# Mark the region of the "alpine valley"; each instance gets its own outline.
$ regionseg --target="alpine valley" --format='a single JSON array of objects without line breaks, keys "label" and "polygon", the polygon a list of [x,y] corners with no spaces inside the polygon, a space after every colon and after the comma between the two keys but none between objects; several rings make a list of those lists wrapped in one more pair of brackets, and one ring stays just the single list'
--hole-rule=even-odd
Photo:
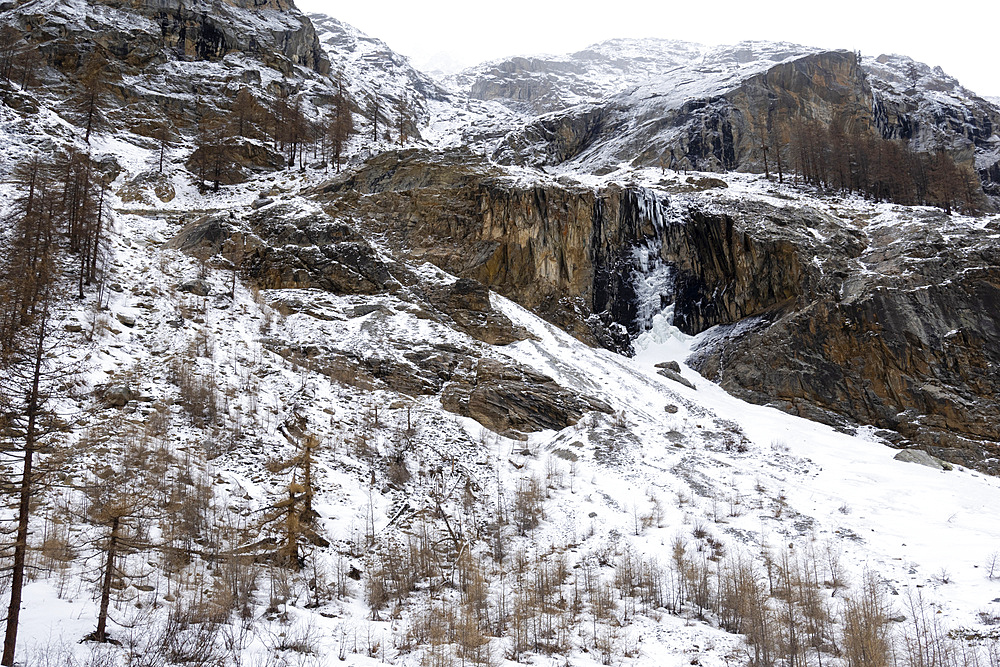
[{"label": "alpine valley", "polygon": [[5,0],[0,5],[0,552],[6,635],[2,664],[87,666],[242,665],[701,665],[705,667],[998,667],[1000,656],[1000,214],[1000,109],[942,71],[907,58],[757,41],[715,48],[673,40],[613,39],[565,56],[512,57],[435,79],[381,42],[332,17],[302,13],[288,0]]}]

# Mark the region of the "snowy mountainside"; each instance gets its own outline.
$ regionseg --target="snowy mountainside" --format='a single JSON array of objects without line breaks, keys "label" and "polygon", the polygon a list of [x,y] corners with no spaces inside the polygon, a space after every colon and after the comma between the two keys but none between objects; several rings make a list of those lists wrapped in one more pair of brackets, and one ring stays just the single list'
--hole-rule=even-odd
[{"label": "snowy mountainside", "polygon": [[332,75],[336,80],[341,74],[363,113],[369,114],[373,97],[381,98],[382,114],[389,125],[395,123],[396,109],[402,103],[412,107],[411,112],[419,126],[428,121],[429,114],[427,108],[429,102],[447,102],[451,95],[432,79],[412,67],[405,57],[395,53],[382,41],[368,36],[354,27],[322,14],[308,14],[317,30],[320,42],[332,63]]},{"label": "snowy mountainside", "polygon": [[[56,483],[37,492],[30,516],[29,564],[16,654],[22,664],[360,665],[665,664],[854,665],[860,626],[873,628],[900,665],[917,665],[927,645],[940,655],[998,660],[998,478],[912,450],[897,461],[898,433],[839,419],[834,428],[733,397],[692,367],[718,379],[734,367],[757,390],[767,366],[729,354],[771,324],[790,327],[803,312],[814,343],[858,341],[882,371],[894,352],[923,371],[927,349],[946,358],[945,372],[974,374],[964,388],[916,375],[890,378],[893,401],[917,390],[926,401],[902,411],[868,381],[860,398],[925,436],[980,428],[976,446],[995,453],[977,399],[993,395],[991,310],[966,307],[972,297],[991,303],[999,219],[894,205],[740,173],[719,174],[618,166],[607,175],[496,164],[485,157],[526,112],[442,92],[399,57],[341,23],[317,21],[332,73],[342,72],[361,125],[366,93],[412,96],[424,108],[401,151],[357,135],[347,141],[348,164],[338,176],[315,142],[300,161],[247,171],[242,180],[208,186],[190,159],[197,142],[194,86],[209,97],[240,80],[267,101],[298,90],[310,118],[328,113],[336,83],[282,51],[262,55],[245,43],[194,40],[136,65],[125,55],[121,90],[159,110],[174,100],[193,126],[166,145],[133,131],[128,107],[84,141],[80,118],[53,89],[5,80],[0,119],[3,243],[14,242],[31,184],[22,167],[34,156],[89,155],[104,177],[100,275],[84,286],[64,228],[53,235],[60,250],[52,324],[60,349],[44,362],[69,371],[54,381],[53,432],[45,434],[36,462]],[[662,44],[648,63],[639,42],[593,49],[621,81],[691,55],[683,44]],[[924,313],[944,301],[974,324],[953,327],[947,317],[864,331],[872,292]],[[745,53],[698,53],[711,87],[766,66]],[[608,329],[601,298],[622,312],[615,329],[636,352],[634,359],[581,342],[587,326]],[[7,427],[9,391],[2,396],[3,483],[16,481],[22,431]],[[122,21],[102,15],[96,26],[79,24],[87,45],[118,41]],[[765,346],[806,373],[819,365],[808,347]],[[75,90],[75,69],[49,64],[43,76]],[[253,21],[252,0],[225,6]],[[784,63],[784,45],[754,50]],[[248,143],[274,151],[266,132]],[[73,21],[83,18],[84,5],[68,1]],[[45,180],[48,192],[69,191],[59,180]],[[96,636],[104,609],[109,637]],[[698,337],[679,330],[697,320]]]},{"label": "snowy mountainside", "polygon": [[[221,200],[191,192],[163,208],[117,215],[111,297],[104,312],[69,303],[59,320],[84,325],[71,337],[79,357],[89,356],[88,389],[128,381],[143,398],[122,408],[99,408],[99,398],[83,398],[93,427],[117,419],[140,427],[155,417],[174,456],[194,462],[198,484],[208,484],[217,512],[231,511],[252,520],[282,498],[288,478],[271,463],[294,452],[293,434],[304,428],[320,439],[313,470],[318,531],[330,545],[311,547],[304,572],[321,572],[285,582],[283,592],[252,594],[253,629],[226,650],[227,662],[342,658],[349,664],[416,664],[420,655],[457,655],[459,643],[423,638],[420,618],[445,600],[461,608],[465,593],[441,571],[380,611],[369,586],[389,558],[402,563],[399,548],[423,534],[437,536],[445,562],[452,529],[483,562],[491,615],[503,608],[501,600],[533,591],[546,558],[566,559],[559,596],[592,586],[591,577],[617,587],[632,565],[672,572],[672,559],[704,573],[765,554],[774,562],[812,564],[834,616],[870,571],[889,594],[894,618],[937,612],[942,625],[988,636],[998,585],[986,569],[1000,528],[982,509],[997,502],[998,481],[963,469],[946,472],[901,462],[865,428],[852,435],[732,398],[683,364],[694,343],[660,315],[637,343],[635,360],[586,346],[513,303],[492,293],[491,306],[524,334],[520,342],[494,346],[467,336],[425,305],[418,293],[457,282],[431,265],[409,267],[423,284],[380,295],[339,295],[314,289],[255,290],[238,283],[230,300],[231,271],[188,258],[164,243],[183,229],[186,210],[224,206],[237,226],[250,225],[257,185],[237,187]],[[613,412],[588,411],[576,424],[507,439],[442,409],[438,395],[400,395],[387,379],[364,380],[308,352],[332,344],[339,353],[356,354],[385,368],[424,351],[457,351],[550,376],[558,385],[606,400]],[[612,603],[611,618],[583,593],[578,634],[518,638],[514,632],[484,645],[491,661],[552,651],[582,665],[668,663],[731,664],[752,650],[738,636],[720,631],[721,618],[690,603],[676,603],[676,581],[655,598],[638,591]],[[39,660],[68,650],[82,660],[97,646],[73,643],[93,627],[95,610],[84,587],[43,574],[29,586],[21,650]],[[132,571],[111,611],[124,623],[134,603],[172,608],[167,580],[155,570],[138,580]],[[219,398],[210,425],[199,425],[172,371],[186,358],[194,364],[186,371],[211,383]],[[321,216],[294,178],[278,178],[271,185],[288,191],[274,204]],[[113,635],[130,650],[156,655],[157,647],[141,634],[117,628]],[[505,583],[489,563],[499,539],[513,569]],[[674,360],[691,388],[658,374],[656,365]],[[156,638],[157,615],[132,620]],[[503,506],[513,513],[500,537],[494,524]],[[192,279],[207,284],[207,297],[182,290]],[[521,507],[531,487],[540,490],[541,504]],[[543,623],[569,611],[549,610],[534,618]],[[733,184],[749,196],[760,194],[750,182]],[[837,660],[832,644],[823,651],[824,662]],[[896,621],[891,631],[902,638],[908,626]],[[199,462],[203,446],[212,459]]]},{"label": "snowy mountainside", "polygon": [[[412,117],[410,131],[430,145],[442,147],[466,146],[480,153],[491,153],[505,134],[525,120],[524,116],[500,104],[472,99],[415,69],[406,57],[394,52],[382,41],[368,36],[352,26],[326,15],[313,13],[309,15],[318,31],[320,42],[330,60],[333,79],[341,77],[355,102],[357,113],[370,125],[374,99],[379,99],[379,123],[384,127],[396,128],[399,122],[399,108],[402,103]],[[368,136],[362,128],[361,135]]]},{"label": "snowy mountainside", "polygon": [[691,71],[709,75],[722,75],[717,82],[708,77],[701,97],[720,93],[722,85],[733,77],[746,76],[788,59],[816,53],[819,49],[794,44],[747,41],[733,45],[712,47],[676,40],[654,39],[614,39],[595,44],[579,52],[562,56],[526,56],[506,61],[499,60],[472,67],[448,79],[452,86],[476,98],[501,100],[511,104],[530,105],[535,113],[559,111],[579,103],[594,103],[629,90],[662,81],[661,88],[669,88],[670,83],[692,79]]},{"label": "snowy mountainside", "polygon": [[446,83],[476,99],[501,101],[523,112],[542,113],[586,102],[594,102],[637,83],[660,76],[701,57],[706,48],[696,44],[672,40],[652,39],[618,39],[599,43],[578,52],[564,56],[529,56],[483,63],[446,78]]},{"label": "snowy mountainside", "polygon": [[[496,155],[505,162],[554,166],[567,161],[573,170],[606,171],[621,162],[652,167],[665,154],[673,154],[672,162],[694,168],[763,170],[750,140],[741,146],[740,133],[759,134],[755,118],[766,113],[769,126],[783,123],[785,113],[801,113],[805,119],[830,120],[830,111],[813,109],[813,100],[801,100],[804,112],[784,111],[781,97],[790,89],[797,96],[809,85],[794,73],[795,69],[810,77],[808,62],[820,59],[821,49],[785,43],[749,42],[711,48],[671,41],[612,40],[568,56],[528,58],[485,64],[454,78],[452,83],[472,96],[501,101],[521,111],[550,112],[513,133]],[[859,118],[867,105],[873,107],[864,123],[883,137],[906,140],[915,151],[948,150],[958,161],[975,168],[988,191],[996,190],[998,108],[964,88],[945,73],[903,56],[864,57],[851,71],[846,63],[820,67],[814,73],[833,94],[846,86],[861,108],[849,112]],[[762,86],[770,88],[771,108],[758,109],[740,100]]]}]

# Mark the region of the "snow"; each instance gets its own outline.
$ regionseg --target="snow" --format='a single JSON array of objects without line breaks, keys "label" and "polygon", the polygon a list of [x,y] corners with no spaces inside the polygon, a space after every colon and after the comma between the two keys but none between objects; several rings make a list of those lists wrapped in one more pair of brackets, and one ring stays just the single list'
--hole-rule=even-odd
[{"label": "snow", "polygon": [[[59,313],[61,323],[84,323],[71,354],[88,365],[79,380],[84,397],[66,400],[82,424],[69,443],[79,445],[85,428],[116,438],[122,421],[141,424],[166,414],[168,446],[175,455],[210,444],[221,450],[195,474],[210,481],[216,510],[244,518],[258,515],[285,495],[289,478],[266,467],[291,452],[287,426],[300,416],[324,443],[317,461],[315,510],[329,547],[315,549],[322,568],[367,570],[374,546],[406,540],[405,508],[433,510],[441,492],[472,478],[481,487],[471,514],[483,524],[493,502],[528,476],[560,478],[547,492],[545,521],[528,538],[512,538],[519,549],[564,551],[575,566],[599,551],[627,547],[666,563],[675,537],[691,540],[692,526],[704,523],[732,554],[758,554],[765,548],[837,557],[855,584],[870,570],[901,597],[918,589],[934,604],[947,626],[985,629],[976,612],[996,609],[1000,582],[987,576],[986,564],[1000,544],[1000,481],[962,469],[939,471],[899,461],[870,427],[851,434],[734,398],[684,363],[701,345],[757,323],[750,319],[691,338],[672,325],[672,308],[660,309],[673,277],[653,247],[636,250],[643,285],[642,329],[633,359],[589,347],[500,295],[491,295],[492,306],[530,333],[529,339],[499,347],[481,343],[418,310],[407,291],[370,297],[334,295],[316,290],[253,290],[240,283],[229,299],[229,272],[162,247],[193,216],[228,209],[239,226],[262,191],[308,215],[325,215],[307,191],[329,175],[319,170],[265,175],[217,193],[200,193],[180,166],[192,147],[180,143],[169,154],[173,201],[127,204],[116,198],[107,307],[69,300]],[[365,363],[414,367],[405,355],[413,351],[449,348],[531,368],[575,392],[608,402],[614,414],[593,412],[562,430],[531,433],[524,442],[486,432],[478,423],[444,411],[438,394],[403,395],[376,381],[364,387],[358,370]],[[996,238],[996,218],[951,217],[943,231],[934,212],[824,195],[744,174],[682,174],[620,166],[605,177],[561,166],[548,172],[508,167],[503,176],[521,185],[571,178],[585,188],[625,183],[649,189],[645,202],[660,223],[669,225],[688,200],[727,210],[742,201],[810,209],[836,220],[856,219],[864,235],[904,226],[949,234],[949,243],[970,246]],[[300,585],[279,605],[264,586],[254,599],[254,629],[238,649],[247,665],[270,660],[331,665],[342,650],[348,665],[417,664],[418,654],[400,655],[395,646],[430,598],[423,588],[395,619],[372,620],[359,584],[351,583],[351,597],[308,608],[310,591]],[[674,104],[684,95],[711,95],[732,82],[794,55],[800,46],[744,44],[753,58],[732,60],[733,49],[714,51],[681,43],[623,41],[590,48],[608,58],[660,49],[654,60],[636,66],[644,78],[654,71],[664,78],[623,93],[638,104]],[[41,575],[27,586],[18,651],[42,665],[45,651],[89,652],[77,642],[95,627],[96,606],[83,577],[99,553],[91,544],[70,570],[74,584],[59,591],[58,575]],[[634,617],[621,642],[635,648],[633,657],[615,656],[620,664],[727,666],[741,654],[743,640],[695,618],[653,613]],[[439,147],[469,146],[487,155],[523,115],[500,104],[435,93],[421,98],[422,140]],[[342,25],[321,35],[330,54],[337,57],[356,100],[375,90],[376,59],[388,58],[391,74],[378,82],[384,95],[414,94],[427,83],[380,43]],[[76,128],[46,108],[27,127],[8,107],[0,107],[3,172],[50,136],[81,146]],[[226,397],[215,425],[201,428],[185,414],[172,372],[179,359],[186,359]],[[156,155],[137,136],[96,134],[91,147],[94,157],[114,156],[123,170],[112,190],[151,169]],[[154,401],[122,414],[102,407],[96,397],[103,385],[131,381]],[[161,73],[221,80],[251,64],[231,57],[220,64],[169,62]],[[413,471],[414,482],[390,486],[376,454],[399,448]],[[458,279],[429,263],[408,267],[425,284],[447,285]],[[721,177],[729,187],[680,196],[689,176]],[[656,498],[664,504],[662,524],[636,530],[636,515]],[[306,656],[279,647],[297,633],[311,634],[317,656]],[[148,590],[137,599],[160,621],[173,602]],[[203,274],[214,295],[204,298],[178,292],[178,284]],[[693,389],[658,374],[656,364],[675,360]],[[355,363],[353,377],[337,377],[321,364],[340,357]],[[575,645],[566,664],[596,665],[599,658]],[[123,622],[141,612],[127,602],[115,601],[115,617]],[[265,13],[252,20],[257,27],[280,29],[284,19]],[[826,226],[801,230],[820,246],[831,237]],[[859,257],[858,274],[877,272],[877,257]],[[306,359],[284,354],[283,344],[320,352]],[[602,80],[614,91],[635,71]],[[9,209],[13,185],[0,183],[3,207]],[[84,470],[98,455],[85,450],[76,463]],[[74,525],[77,537],[93,538],[93,530]],[[118,314],[135,317],[134,328],[118,323]],[[86,3],[60,3],[81,15]],[[281,78],[265,68],[264,85]],[[409,419],[414,433],[399,441]],[[56,5],[34,2],[37,12]]]}]

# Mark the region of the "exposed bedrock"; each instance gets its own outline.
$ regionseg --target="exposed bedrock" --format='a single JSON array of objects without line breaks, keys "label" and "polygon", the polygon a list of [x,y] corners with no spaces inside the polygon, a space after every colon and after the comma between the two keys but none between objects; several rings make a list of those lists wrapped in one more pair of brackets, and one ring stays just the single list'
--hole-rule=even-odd
[{"label": "exposed bedrock", "polygon": [[825,125],[836,123],[848,131],[873,131],[871,88],[853,52],[834,51],[810,55],[772,68],[708,96],[678,102],[663,91],[649,90],[616,97],[605,103],[577,107],[558,114],[547,115],[511,134],[494,156],[501,161],[514,164],[555,165],[572,159],[600,170],[624,161],[637,165],[654,166],[664,160],[671,166],[704,170],[759,169],[761,137],[788,146],[795,122],[816,121]]},{"label": "exposed bedrock", "polygon": [[675,324],[691,335],[716,327],[691,364],[735,394],[826,422],[870,424],[895,431],[948,460],[992,469],[990,442],[1000,440],[1000,416],[994,397],[1000,393],[1000,318],[997,222],[960,227],[938,212],[901,208],[899,224],[868,228],[862,223],[803,207],[732,201],[701,206],[696,198],[674,201],[646,190],[614,186],[596,190],[565,182],[520,184],[463,154],[410,151],[380,155],[358,172],[325,185],[316,193],[335,217],[349,212],[383,235],[389,245],[411,261],[426,261],[491,287],[591,343],[628,351],[626,331],[634,335],[640,329],[638,288],[652,260],[667,268],[670,279],[661,305],[674,304]]},{"label": "exposed bedrock", "polygon": [[266,64],[290,74],[295,64],[323,73],[329,72],[329,62],[322,50],[312,24],[287,0],[231,0],[212,9],[190,0],[99,0],[85,25],[79,22],[72,6],[38,5],[23,3],[18,9],[17,21],[33,42],[44,46],[42,51],[48,62],[63,70],[74,70],[81,56],[89,52],[94,46],[80,47],[91,41],[116,57],[129,72],[140,70],[150,64],[160,64],[172,56],[181,60],[218,60],[232,53],[258,57]]},{"label": "exposed bedrock", "polygon": [[[829,258],[848,270],[838,275],[801,272],[803,288],[791,306],[721,327],[689,362],[707,377],[719,381],[728,391],[755,402],[769,403],[793,413],[833,424],[861,423],[892,430],[942,459],[999,472],[996,442],[1000,440],[1000,372],[1000,250],[996,241],[996,228],[956,230],[947,243],[936,230],[945,222],[934,218],[873,235],[870,246],[854,260],[838,251]],[[803,243],[794,249],[801,265],[813,250]]]}]

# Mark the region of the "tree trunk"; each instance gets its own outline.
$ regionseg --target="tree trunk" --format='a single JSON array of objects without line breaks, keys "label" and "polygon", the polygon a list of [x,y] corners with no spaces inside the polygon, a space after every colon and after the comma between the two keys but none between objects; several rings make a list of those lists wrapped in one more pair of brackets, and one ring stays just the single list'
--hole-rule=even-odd
[{"label": "tree trunk", "polygon": [[106,629],[111,589],[113,579],[114,567],[119,537],[120,517],[116,516],[112,520],[111,531],[107,553],[107,559],[102,584],[97,628],[94,634],[94,640],[103,643],[108,641]]},{"label": "tree trunk", "polygon": [[28,398],[27,411],[28,420],[25,436],[22,473],[19,492],[18,517],[11,578],[11,588],[4,642],[3,654],[0,664],[6,667],[13,667],[24,578],[32,484],[33,459],[37,435],[36,431],[39,408],[40,384],[45,345],[49,302],[45,301],[40,319],[36,344],[32,360],[33,364],[32,383]]}]

